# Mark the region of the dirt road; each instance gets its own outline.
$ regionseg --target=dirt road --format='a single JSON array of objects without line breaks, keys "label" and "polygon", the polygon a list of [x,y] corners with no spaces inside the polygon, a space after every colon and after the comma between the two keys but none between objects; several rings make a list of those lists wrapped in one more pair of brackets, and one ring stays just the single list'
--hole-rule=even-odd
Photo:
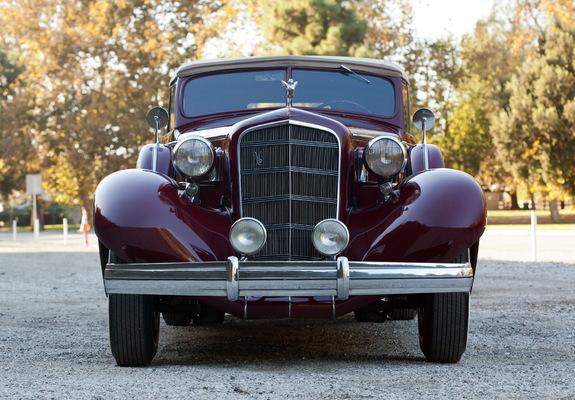
[{"label": "dirt road", "polygon": [[169,327],[162,323],[160,349],[150,368],[117,368],[109,349],[107,326],[107,302],[103,293],[95,242],[86,247],[75,235],[65,247],[58,239],[12,241],[7,237],[0,237],[0,399],[182,399],[422,399],[575,399],[575,264],[516,262],[484,259],[480,263],[472,300],[468,349],[460,363],[453,365],[438,365],[425,362],[418,346],[416,321],[394,321],[381,324],[360,324],[347,317],[326,321],[292,320],[244,322],[228,316],[223,325],[212,327]]}]

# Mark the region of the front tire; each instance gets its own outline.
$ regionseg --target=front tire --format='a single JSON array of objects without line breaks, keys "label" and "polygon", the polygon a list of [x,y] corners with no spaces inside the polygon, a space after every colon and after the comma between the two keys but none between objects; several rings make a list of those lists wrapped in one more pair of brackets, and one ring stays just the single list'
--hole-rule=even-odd
[{"label": "front tire", "polygon": [[[469,293],[435,293],[425,295],[422,307],[418,308],[418,324],[420,348],[428,361],[439,363],[458,363],[466,349],[469,321]],[[454,263],[463,263],[469,261],[469,251],[466,251],[453,260]]]},{"label": "front tire", "polygon": [[418,320],[420,348],[428,361],[439,363],[454,363],[458,362],[466,349],[469,317],[469,293],[437,293],[427,295],[423,306],[418,311]]},{"label": "front tire", "polygon": [[[119,366],[134,367],[149,366],[158,349],[160,313],[156,310],[154,297],[149,295],[115,294],[109,294],[109,327],[110,341],[112,353]],[[114,254],[110,252],[110,261],[116,263],[125,263]]]},{"label": "front tire", "polygon": [[109,299],[109,318],[110,340],[112,352],[119,366],[134,367],[149,366],[157,351],[159,335],[159,313],[154,310],[154,297],[144,295],[110,294]]}]

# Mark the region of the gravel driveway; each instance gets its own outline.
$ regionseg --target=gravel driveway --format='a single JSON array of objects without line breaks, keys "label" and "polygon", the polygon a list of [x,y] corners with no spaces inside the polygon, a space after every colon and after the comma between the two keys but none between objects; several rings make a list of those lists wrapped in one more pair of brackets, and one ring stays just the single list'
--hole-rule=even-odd
[{"label": "gravel driveway", "polygon": [[160,349],[150,368],[117,368],[109,349],[107,326],[107,302],[103,292],[94,239],[87,248],[75,234],[66,246],[54,240],[12,242],[7,235],[0,237],[0,399],[223,399],[575,399],[575,264],[545,262],[541,263],[481,260],[473,294],[468,348],[460,363],[451,366],[426,363],[418,347],[416,321],[394,321],[381,324],[359,324],[349,317],[324,321],[307,320],[243,321],[228,316],[223,325],[212,327],[169,327],[162,323]]}]

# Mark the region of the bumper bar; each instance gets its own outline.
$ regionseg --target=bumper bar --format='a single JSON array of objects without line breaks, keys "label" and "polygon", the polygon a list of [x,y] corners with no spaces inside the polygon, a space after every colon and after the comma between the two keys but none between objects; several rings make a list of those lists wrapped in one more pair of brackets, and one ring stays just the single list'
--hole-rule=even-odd
[{"label": "bumper bar", "polygon": [[347,257],[340,257],[335,261],[239,261],[236,257],[230,256],[227,261],[207,262],[107,264],[104,275],[104,285],[107,294],[138,294],[192,296],[223,296],[232,301],[245,296],[265,297],[288,296],[336,296],[341,300],[346,300],[349,296],[460,292],[470,292],[473,279],[473,271],[469,263],[412,263],[348,261]]}]

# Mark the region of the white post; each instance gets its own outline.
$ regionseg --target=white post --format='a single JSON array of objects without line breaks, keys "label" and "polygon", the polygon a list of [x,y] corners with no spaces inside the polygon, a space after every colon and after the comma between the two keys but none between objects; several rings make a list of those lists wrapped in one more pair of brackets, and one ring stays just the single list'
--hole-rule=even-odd
[{"label": "white post", "polygon": [[532,260],[533,262],[537,262],[537,239],[536,235],[537,219],[536,210],[532,210],[531,215],[531,234],[532,256]]},{"label": "white post", "polygon": [[67,245],[68,239],[68,222],[67,218],[63,218],[63,232],[64,244]]},{"label": "white post", "polygon": [[39,229],[40,225],[39,220],[40,219],[36,218],[34,220],[34,239],[37,240],[39,239]]},{"label": "white post", "polygon": [[12,223],[13,239],[13,241],[17,241],[17,222],[15,218]]}]

